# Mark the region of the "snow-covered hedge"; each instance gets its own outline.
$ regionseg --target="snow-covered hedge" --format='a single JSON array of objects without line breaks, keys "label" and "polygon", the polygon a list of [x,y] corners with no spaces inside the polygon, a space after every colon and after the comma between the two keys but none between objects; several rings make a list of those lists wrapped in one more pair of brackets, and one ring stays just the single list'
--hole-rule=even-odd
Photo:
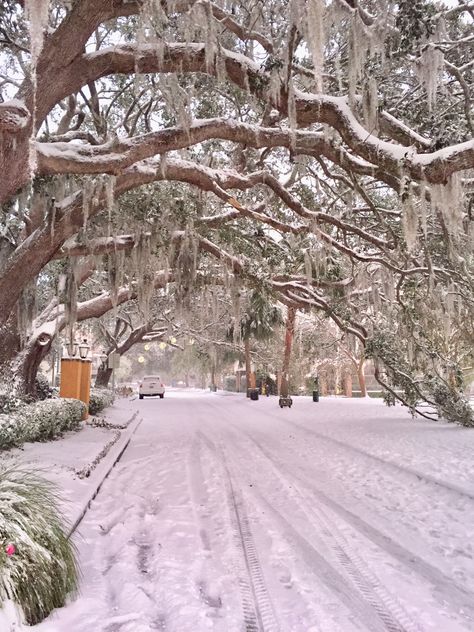
[{"label": "snow-covered hedge", "polygon": [[10,607],[11,601],[18,607],[25,622],[31,626],[44,619],[53,609],[63,606],[67,596],[77,588],[78,573],[73,544],[68,540],[67,535],[59,509],[58,497],[52,484],[31,473],[12,469],[0,470],[0,610],[3,605]]},{"label": "snow-covered hedge", "polygon": [[62,435],[65,431],[78,429],[85,410],[85,404],[77,399],[51,399],[22,406],[12,413],[0,415],[0,449],[5,449],[21,445],[26,442],[50,440]]},{"label": "snow-covered hedge", "polygon": [[114,394],[112,391],[105,389],[91,389],[89,407],[89,414],[94,415],[101,411],[105,408],[113,403],[114,399]]},{"label": "snow-covered hedge", "polygon": [[0,415],[10,413],[20,407],[24,403],[22,399],[15,395],[10,392],[1,391],[0,394]]}]

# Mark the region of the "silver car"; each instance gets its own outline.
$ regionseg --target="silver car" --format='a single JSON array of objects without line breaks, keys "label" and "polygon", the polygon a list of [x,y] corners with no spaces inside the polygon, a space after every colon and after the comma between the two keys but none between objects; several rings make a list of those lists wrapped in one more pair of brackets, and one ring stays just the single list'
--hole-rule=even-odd
[{"label": "silver car", "polygon": [[154,396],[159,395],[160,399],[164,397],[165,389],[160,377],[158,376],[145,376],[139,385],[139,398],[142,399],[146,396]]}]

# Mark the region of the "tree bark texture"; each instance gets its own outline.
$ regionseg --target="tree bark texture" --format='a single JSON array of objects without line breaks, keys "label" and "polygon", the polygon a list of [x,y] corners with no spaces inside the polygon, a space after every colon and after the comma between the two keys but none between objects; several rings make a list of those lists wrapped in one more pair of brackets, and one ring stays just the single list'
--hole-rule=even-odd
[{"label": "tree bark texture", "polygon": [[248,391],[251,385],[251,366],[250,343],[250,338],[246,338],[244,341],[245,366],[246,374],[246,388],[247,396],[249,396]]},{"label": "tree bark texture", "polygon": [[106,366],[100,365],[98,369],[96,378],[95,383],[95,387],[100,388],[107,388],[109,384],[112,374],[113,369],[109,368]]},{"label": "tree bark texture", "polygon": [[14,314],[5,327],[0,330],[0,384],[10,393],[20,397],[28,395],[34,397],[36,396],[36,378],[39,366],[50,350],[53,338],[48,339],[45,344],[40,344],[38,337],[33,339],[22,346],[17,320]]},{"label": "tree bark texture", "polygon": [[366,379],[365,374],[365,361],[361,360],[358,365],[357,369],[357,373],[359,386],[361,393],[361,397],[367,397]]},{"label": "tree bark texture", "polygon": [[282,368],[282,372],[281,395],[284,397],[288,397],[289,393],[289,373],[291,357],[292,346],[294,334],[297,310],[293,307],[289,307],[287,316],[286,325],[285,336],[284,351]]}]

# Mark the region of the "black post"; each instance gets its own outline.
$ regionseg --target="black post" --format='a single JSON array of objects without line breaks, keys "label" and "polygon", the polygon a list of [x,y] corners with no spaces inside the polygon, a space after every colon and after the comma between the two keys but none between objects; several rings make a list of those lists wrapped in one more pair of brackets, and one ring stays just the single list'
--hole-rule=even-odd
[{"label": "black post", "polygon": [[313,393],[313,402],[319,402],[319,379],[317,375],[314,379],[314,389],[312,395]]}]

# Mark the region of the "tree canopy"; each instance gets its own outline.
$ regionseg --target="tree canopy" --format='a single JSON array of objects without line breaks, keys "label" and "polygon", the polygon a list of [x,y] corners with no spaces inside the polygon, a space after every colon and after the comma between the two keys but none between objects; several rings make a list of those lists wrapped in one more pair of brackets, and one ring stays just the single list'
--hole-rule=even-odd
[{"label": "tree canopy", "polygon": [[[473,273],[473,220],[474,154],[472,96],[474,65],[474,7],[468,2],[446,3],[429,0],[215,0],[5,0],[0,16],[0,331],[0,372],[15,388],[24,389],[58,331],[75,321],[97,316],[131,299],[139,302],[145,323],[154,290],[174,284],[177,308],[185,309],[194,288],[220,282],[234,296],[242,286],[269,294],[292,309],[318,310],[368,350],[386,387],[403,391],[402,398],[411,407],[421,400],[459,408],[460,367],[472,361]],[[467,409],[451,418],[469,417]]]}]

